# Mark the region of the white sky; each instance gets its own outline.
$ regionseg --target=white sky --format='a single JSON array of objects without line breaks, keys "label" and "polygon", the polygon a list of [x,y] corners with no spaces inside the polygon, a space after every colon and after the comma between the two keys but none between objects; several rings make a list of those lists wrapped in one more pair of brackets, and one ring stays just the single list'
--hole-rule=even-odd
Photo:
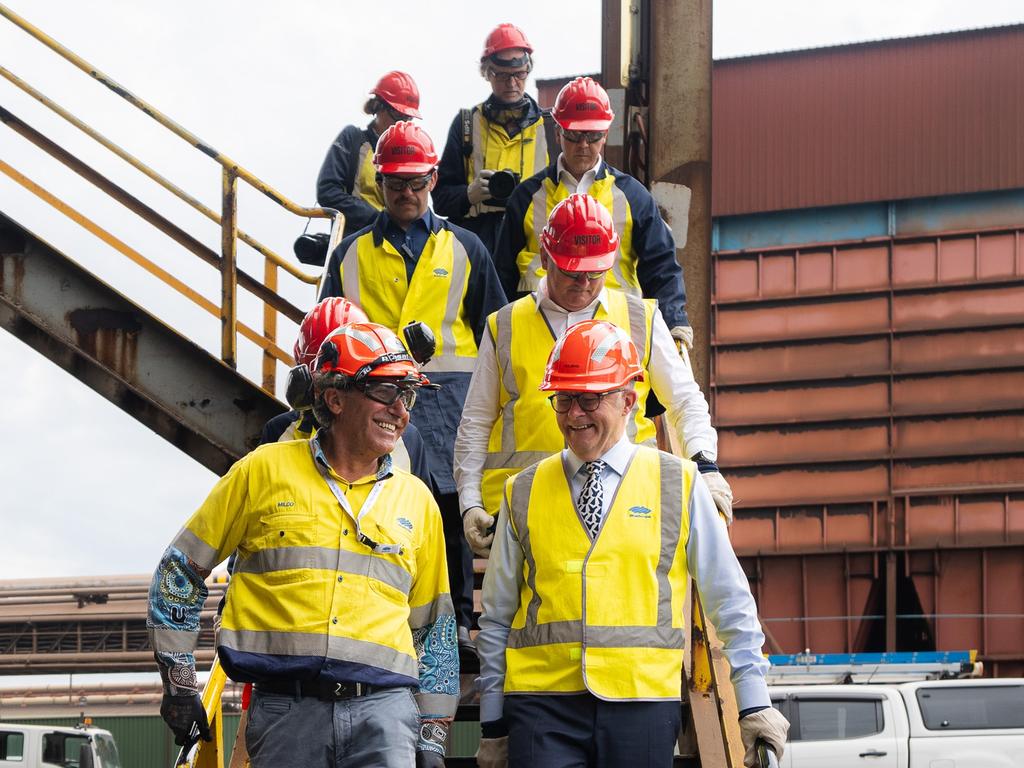
[{"label": "white sky", "polygon": [[[412,73],[420,86],[425,127],[440,145],[455,112],[482,99],[488,91],[475,70],[483,38],[498,21],[514,21],[526,31],[536,50],[537,78],[597,71],[600,51],[600,0],[521,1],[511,4],[391,1],[387,5],[299,0],[286,4],[261,0],[204,2],[5,0],[9,7],[300,204],[313,205],[315,177],[327,147],[343,124],[366,122],[360,108],[367,91],[382,72],[398,68]],[[169,539],[214,483],[215,476],[9,334],[0,331],[0,579],[150,572]],[[714,55],[721,57],[1020,22],[1024,20],[1022,0],[869,0],[841,3],[830,0],[718,0],[715,4]],[[214,208],[219,208],[219,172],[216,166],[7,22],[0,19],[0,62]],[[11,182],[0,175],[0,209],[211,350],[216,348],[219,324]],[[214,299],[218,275],[117,206],[89,193],[87,185],[0,125],[0,156]],[[74,152],[216,249],[218,230],[5,81],[0,81],[0,104]],[[241,226],[284,256],[303,225],[257,195],[241,193]],[[284,290],[301,307],[311,303],[313,289],[290,285]],[[242,368],[254,376],[258,360],[243,339]],[[290,348],[294,329],[285,322],[281,342]],[[257,275],[258,261],[242,263]],[[255,322],[253,304],[242,307]]]}]

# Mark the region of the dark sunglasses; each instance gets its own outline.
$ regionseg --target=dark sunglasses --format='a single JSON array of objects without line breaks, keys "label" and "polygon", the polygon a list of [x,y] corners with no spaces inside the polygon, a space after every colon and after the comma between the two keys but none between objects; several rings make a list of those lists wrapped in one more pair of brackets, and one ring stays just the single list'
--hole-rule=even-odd
[{"label": "dark sunglasses", "polygon": [[624,390],[617,389],[601,393],[594,393],[586,392],[573,394],[565,393],[555,393],[548,398],[556,413],[563,414],[570,412],[573,401],[577,402],[582,410],[589,413],[597,410],[605,397]]},{"label": "dark sunglasses", "polygon": [[606,137],[607,131],[576,131],[563,129],[561,132],[562,137],[567,141],[574,144],[580,143],[585,140],[589,144],[593,144],[597,143]]},{"label": "dark sunglasses", "polygon": [[389,382],[375,381],[368,379],[354,385],[365,397],[378,403],[390,406],[400,399],[403,403],[406,409],[411,411],[415,404],[417,397],[417,389],[410,386],[404,386]]},{"label": "dark sunglasses", "polygon": [[563,275],[573,280],[578,280],[580,277],[584,277],[588,280],[594,280],[599,278],[606,274],[606,271],[574,272],[564,270],[556,264],[555,265],[556,269]]},{"label": "dark sunglasses", "polygon": [[393,176],[385,176],[381,174],[377,174],[377,182],[392,191],[399,192],[407,188],[415,192],[423,191],[429,184],[433,175],[434,174],[430,173],[423,176],[410,178]]}]

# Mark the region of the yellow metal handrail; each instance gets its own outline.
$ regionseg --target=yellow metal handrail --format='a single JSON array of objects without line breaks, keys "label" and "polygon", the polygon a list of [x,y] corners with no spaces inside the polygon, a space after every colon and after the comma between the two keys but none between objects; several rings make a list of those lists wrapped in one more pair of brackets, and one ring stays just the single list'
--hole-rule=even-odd
[{"label": "yellow metal handrail", "polygon": [[[240,239],[264,256],[263,284],[255,286],[277,294],[277,269],[284,269],[303,283],[316,284],[320,275],[308,275],[237,227],[237,180],[242,180],[291,213],[306,218],[322,218],[331,220],[330,249],[340,241],[343,219],[339,212],[328,208],[300,206],[154,107],[128,90],[4,5],[0,3],[0,15],[21,29],[222,166],[222,212],[218,214],[153,170],[5,68],[0,67],[0,75],[192,207],[221,226],[221,252],[219,262],[221,277],[221,359],[234,368],[237,363],[236,339],[239,332],[256,342],[263,350],[262,387],[274,395],[276,360],[291,364],[291,357],[276,345],[276,310],[264,297],[263,337],[237,321],[236,298],[238,282],[237,243]],[[114,245],[115,238],[4,163],[0,170],[147,269],[153,274],[209,311],[214,305],[185,286],[176,284],[171,276],[126,246]]]}]

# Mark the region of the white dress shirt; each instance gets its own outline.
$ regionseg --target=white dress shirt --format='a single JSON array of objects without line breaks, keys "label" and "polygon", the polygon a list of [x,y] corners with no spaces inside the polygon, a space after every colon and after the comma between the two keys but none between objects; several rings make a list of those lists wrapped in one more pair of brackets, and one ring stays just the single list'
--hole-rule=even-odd
[{"label": "white dress shirt", "polygon": [[[647,371],[653,392],[665,407],[668,427],[674,431],[688,458],[701,451],[712,460],[717,459],[717,434],[711,423],[707,401],[695,380],[688,358],[681,356],[660,312],[654,312],[650,359]],[[462,511],[474,506],[483,507],[481,488],[485,458],[492,427],[499,417],[500,378],[493,340],[489,332],[482,336],[455,443],[453,470]],[[538,311],[542,312],[556,339],[571,325],[592,318],[601,304],[607,311],[607,288],[603,289],[592,303],[579,311],[570,312],[549,299],[545,276],[534,295]]]},{"label": "white dress shirt", "polygon": [[557,177],[561,185],[567,189],[570,194],[577,193],[584,194],[588,193],[590,188],[596,179],[596,174],[604,159],[599,155],[595,165],[590,169],[584,172],[578,180],[567,170],[563,162],[563,155],[560,153],[556,162]]},{"label": "white dress shirt", "polygon": [[[695,580],[707,616],[723,644],[723,651],[732,668],[731,678],[739,710],[771,704],[765,677],[769,664],[761,650],[765,640],[757,616],[757,609],[746,577],[733,551],[726,527],[701,476],[696,473],[689,508],[690,524],[686,549],[688,571]],[[523,575],[524,553],[512,530],[508,508],[502,503],[482,591],[482,611],[476,643],[480,659],[480,674],[476,685],[481,694],[480,722],[494,721],[502,716],[506,665],[505,652],[512,621],[518,609]],[[609,464],[602,474],[606,514],[620,480],[636,448],[624,437],[601,458]],[[570,468],[582,466],[583,461],[566,448],[561,456]],[[577,497],[586,473],[572,477],[572,493]]]}]

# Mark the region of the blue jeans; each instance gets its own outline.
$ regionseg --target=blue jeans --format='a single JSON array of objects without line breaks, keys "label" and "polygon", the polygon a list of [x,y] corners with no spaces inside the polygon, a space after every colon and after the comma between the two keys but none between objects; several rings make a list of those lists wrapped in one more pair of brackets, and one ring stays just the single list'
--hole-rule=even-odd
[{"label": "blue jeans", "polygon": [[316,698],[262,693],[255,689],[249,712],[246,739],[252,768],[408,768],[415,764],[415,749],[419,728],[419,711],[411,688],[397,687],[376,691],[370,695],[337,701],[322,701]]}]

